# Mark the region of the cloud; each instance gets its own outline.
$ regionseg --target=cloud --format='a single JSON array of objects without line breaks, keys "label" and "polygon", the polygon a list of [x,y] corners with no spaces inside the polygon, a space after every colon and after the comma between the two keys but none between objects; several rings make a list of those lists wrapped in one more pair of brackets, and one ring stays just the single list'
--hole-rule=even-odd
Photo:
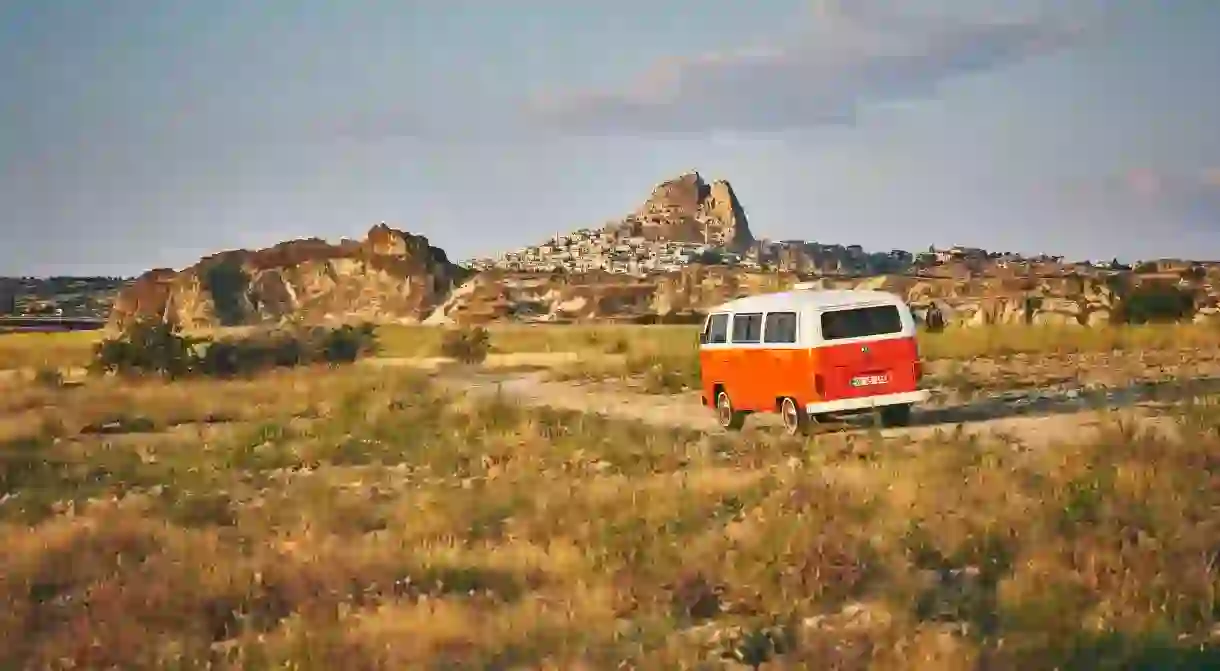
[{"label": "cloud", "polygon": [[1139,167],[1093,180],[1084,180],[1062,185],[1059,202],[1073,208],[1150,217],[1163,222],[1182,222],[1200,230],[1215,231],[1220,229],[1220,169],[1209,168],[1195,172],[1168,172],[1146,167]]},{"label": "cloud", "polygon": [[902,16],[864,4],[846,10],[833,3],[820,3],[802,37],[780,46],[739,50],[662,63],[621,90],[583,92],[534,102],[533,110],[537,123],[564,132],[599,134],[733,131],[748,132],[793,130],[853,122],[860,108],[866,104],[931,96],[940,82],[955,76],[996,69],[1072,45],[1079,37],[1079,32],[1043,19],[998,22],[964,21],[942,18]]}]

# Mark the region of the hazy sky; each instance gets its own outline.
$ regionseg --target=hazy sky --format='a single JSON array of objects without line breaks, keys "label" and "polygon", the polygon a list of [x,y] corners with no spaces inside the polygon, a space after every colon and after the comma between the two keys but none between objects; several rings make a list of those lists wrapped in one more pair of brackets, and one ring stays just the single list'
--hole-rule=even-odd
[{"label": "hazy sky", "polygon": [[552,232],[602,224],[633,209],[658,181],[695,167],[708,179],[731,179],[758,236],[914,249],[953,244],[1088,257],[1220,256],[1220,3],[1215,0],[939,0],[811,2],[807,0],[513,0],[0,0],[0,274],[133,274],[154,266],[183,267],[208,252],[299,237],[358,237],[379,220],[427,236],[457,259],[535,243]]}]

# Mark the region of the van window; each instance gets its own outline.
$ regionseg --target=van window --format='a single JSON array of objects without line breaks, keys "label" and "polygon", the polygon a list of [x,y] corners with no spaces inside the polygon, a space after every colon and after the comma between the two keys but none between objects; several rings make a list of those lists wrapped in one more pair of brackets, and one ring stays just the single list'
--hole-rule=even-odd
[{"label": "van window", "polygon": [[793,312],[774,312],[766,314],[764,332],[764,343],[796,343],[797,315]]},{"label": "van window", "polygon": [[714,314],[709,317],[703,333],[701,336],[701,342],[705,344],[723,344],[727,342],[728,326],[728,314]]},{"label": "van window", "polygon": [[883,305],[824,312],[821,316],[822,337],[826,340],[833,340],[891,334],[901,332],[903,327],[898,307],[894,305]]},{"label": "van window", "polygon": [[763,321],[761,313],[753,313],[751,314],[740,314],[734,315],[732,333],[732,343],[757,343],[761,341],[762,327]]}]

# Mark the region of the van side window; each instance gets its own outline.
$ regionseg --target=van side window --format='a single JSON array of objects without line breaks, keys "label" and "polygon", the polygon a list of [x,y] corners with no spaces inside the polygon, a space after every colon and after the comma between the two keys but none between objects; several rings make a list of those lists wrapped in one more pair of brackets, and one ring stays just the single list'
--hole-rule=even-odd
[{"label": "van side window", "polygon": [[883,305],[849,309],[826,311],[821,316],[822,336],[824,340],[832,340],[892,334],[901,332],[903,327],[898,307],[894,305]]},{"label": "van side window", "polygon": [[766,314],[764,330],[764,343],[796,343],[797,315],[793,312],[774,312]]},{"label": "van side window", "polygon": [[701,338],[702,344],[722,344],[727,343],[728,327],[728,314],[713,314],[709,318]]},{"label": "van side window", "polygon": [[750,314],[738,314],[734,315],[732,332],[732,343],[759,343],[761,340],[763,319],[761,313],[754,313]]}]

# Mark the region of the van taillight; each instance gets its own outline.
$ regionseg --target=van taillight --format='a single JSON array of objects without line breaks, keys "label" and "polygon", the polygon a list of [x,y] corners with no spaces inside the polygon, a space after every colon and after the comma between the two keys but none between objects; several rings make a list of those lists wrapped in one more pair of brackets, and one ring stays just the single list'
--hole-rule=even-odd
[{"label": "van taillight", "polygon": [[819,397],[824,395],[825,388],[823,376],[820,374],[816,374],[814,381],[815,387],[815,391]]}]

